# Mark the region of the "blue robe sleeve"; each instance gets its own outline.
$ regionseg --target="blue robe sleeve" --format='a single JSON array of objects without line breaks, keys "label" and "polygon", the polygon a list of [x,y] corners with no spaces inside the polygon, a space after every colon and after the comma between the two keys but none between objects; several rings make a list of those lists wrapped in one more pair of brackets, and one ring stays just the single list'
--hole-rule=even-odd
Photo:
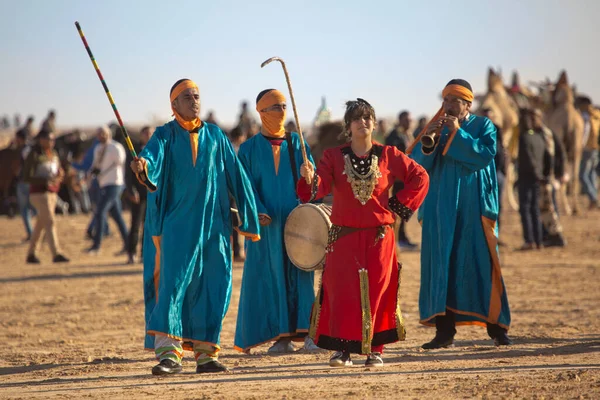
[{"label": "blue robe sleeve", "polygon": [[[154,186],[158,188],[158,184],[163,168],[163,162],[165,154],[165,143],[166,141],[161,130],[157,129],[139,155],[139,157],[146,159],[146,172],[148,179]],[[136,176],[139,182],[143,184],[151,191],[154,191],[138,176]]]},{"label": "blue robe sleeve", "polygon": [[[250,154],[251,150],[248,144],[244,145],[243,143],[238,152],[238,158],[240,162],[245,170],[246,174],[250,174],[251,168]],[[268,215],[267,209],[263,204],[262,200],[259,193],[256,189],[255,183],[253,179],[249,179],[250,184],[252,188],[256,205],[257,213],[260,214]]]},{"label": "blue robe sleeve", "polygon": [[431,172],[434,165],[434,161],[436,157],[439,150],[439,143],[435,146],[432,152],[428,153],[424,153],[422,150],[422,145],[419,141],[415,146],[410,154],[410,158],[412,159],[422,166],[428,173]]},{"label": "blue robe sleeve", "polygon": [[446,146],[445,152],[445,156],[449,157],[469,169],[473,171],[481,170],[490,164],[493,160],[496,154],[496,128],[490,120],[486,119],[479,136],[475,138],[468,132],[460,127],[456,132],[454,137],[450,138]]},{"label": "blue robe sleeve", "polygon": [[236,202],[241,221],[241,225],[236,228],[240,234],[249,238],[253,241],[260,241],[260,229],[254,190],[241,162],[236,155],[230,142],[223,132],[221,138],[221,150],[223,153],[223,158],[225,165],[225,171],[228,188],[229,191],[234,198]]}]

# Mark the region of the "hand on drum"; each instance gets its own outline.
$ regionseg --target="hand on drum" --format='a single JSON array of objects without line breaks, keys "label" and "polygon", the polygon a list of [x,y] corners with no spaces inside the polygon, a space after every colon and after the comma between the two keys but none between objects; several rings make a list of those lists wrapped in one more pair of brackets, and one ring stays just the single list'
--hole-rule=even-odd
[{"label": "hand on drum", "polygon": [[300,173],[302,177],[306,180],[307,184],[311,184],[314,178],[315,173],[313,164],[309,162],[310,163],[303,163],[300,169]]},{"label": "hand on drum", "polygon": [[259,222],[260,226],[267,226],[272,222],[271,217],[265,214],[259,214]]}]

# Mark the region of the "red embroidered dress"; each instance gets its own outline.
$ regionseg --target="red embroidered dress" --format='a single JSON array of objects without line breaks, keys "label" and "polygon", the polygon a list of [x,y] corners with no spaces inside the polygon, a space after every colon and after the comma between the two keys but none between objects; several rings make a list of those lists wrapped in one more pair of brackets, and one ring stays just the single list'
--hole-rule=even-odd
[{"label": "red embroidered dress", "polygon": [[[349,144],[326,150],[319,164],[313,183],[309,186],[303,178],[298,181],[298,193],[302,202],[312,201],[333,193],[333,205],[331,217],[332,226],[321,288],[313,308],[310,334],[320,348],[366,354],[383,351],[383,345],[405,339],[405,333],[399,302],[399,268],[396,256],[394,231],[391,226],[395,219],[391,209],[406,221],[422,203],[428,190],[429,178],[425,170],[394,147],[373,143],[372,151],[365,157],[361,158],[354,155]],[[404,188],[390,199],[389,190],[397,179],[404,182]]]}]

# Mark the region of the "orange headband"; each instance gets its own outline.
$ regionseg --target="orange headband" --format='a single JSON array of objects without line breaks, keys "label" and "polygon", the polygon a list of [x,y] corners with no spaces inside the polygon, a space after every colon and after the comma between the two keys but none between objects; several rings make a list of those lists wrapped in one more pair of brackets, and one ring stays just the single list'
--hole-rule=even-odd
[{"label": "orange headband", "polygon": [[257,104],[256,109],[259,113],[264,109],[265,109],[276,104],[286,103],[286,99],[284,95],[280,91],[276,90],[271,90],[262,97]]},{"label": "orange headband", "polygon": [[[194,130],[198,128],[202,125],[200,118],[195,118],[194,120],[190,121],[185,120],[175,109],[172,104],[171,104],[171,108],[174,116],[177,121],[185,130],[190,131]],[[181,94],[184,90],[192,88],[198,89],[198,86],[193,81],[189,80],[185,80],[177,85],[171,93],[170,98],[171,103]]]},{"label": "orange headband", "polygon": [[473,102],[474,98],[473,92],[467,88],[461,85],[456,84],[452,84],[445,87],[442,93],[443,98],[448,95],[453,95],[462,99],[469,102]]},{"label": "orange headband", "polygon": [[170,96],[170,101],[172,102],[185,90],[190,88],[194,88],[199,90],[198,87],[195,82],[194,82],[190,80],[184,80],[184,81],[180,83],[175,87]]}]

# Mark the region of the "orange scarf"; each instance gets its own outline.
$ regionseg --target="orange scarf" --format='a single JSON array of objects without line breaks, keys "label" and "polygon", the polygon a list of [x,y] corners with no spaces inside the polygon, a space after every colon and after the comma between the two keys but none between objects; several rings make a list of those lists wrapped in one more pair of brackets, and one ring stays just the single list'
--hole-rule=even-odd
[{"label": "orange scarf", "polygon": [[[201,120],[198,117],[190,121],[186,120],[177,112],[172,104],[171,108],[173,112],[173,115],[182,128],[188,131],[191,131],[200,127],[202,124]],[[192,88],[198,89],[198,87],[193,81],[189,80],[185,80],[176,86],[170,96],[171,103],[181,94],[184,90]]]},{"label": "orange scarf", "polygon": [[[472,103],[474,99],[474,94],[467,88],[463,86],[455,84],[445,86],[441,96],[444,98],[448,95],[453,95],[460,98],[464,100]],[[444,114],[443,105],[433,117],[425,126],[413,142],[408,148],[406,152],[407,155],[410,155],[415,146],[420,142],[422,136],[426,133],[428,128],[432,122],[436,120]],[[447,152],[449,147],[457,131],[453,131],[449,133],[449,138],[447,142],[443,151],[444,156]]]},{"label": "orange scarf", "polygon": [[285,136],[285,130],[284,126],[286,115],[286,111],[272,111],[262,112],[262,110],[277,104],[286,103],[286,98],[279,90],[272,90],[264,95],[257,104],[256,109],[259,113],[261,119],[263,132],[270,136],[279,137]]}]

